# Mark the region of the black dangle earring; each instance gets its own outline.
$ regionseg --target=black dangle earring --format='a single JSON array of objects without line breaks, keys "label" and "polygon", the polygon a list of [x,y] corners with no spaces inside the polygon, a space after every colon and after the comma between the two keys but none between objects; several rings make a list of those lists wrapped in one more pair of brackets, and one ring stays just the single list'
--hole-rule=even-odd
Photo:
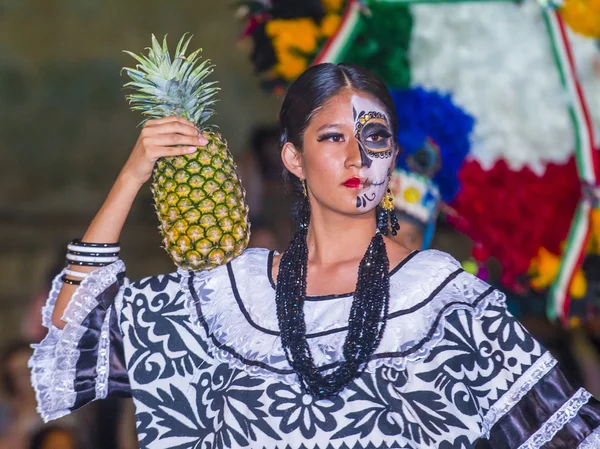
[{"label": "black dangle earring", "polygon": [[394,194],[388,186],[386,193],[380,203],[377,215],[377,226],[380,233],[386,236],[391,231],[392,236],[395,236],[400,228],[398,220],[394,210]]},{"label": "black dangle earring", "polygon": [[309,222],[310,218],[310,207],[307,188],[306,179],[300,179],[302,186],[302,190],[303,196],[302,201],[300,205],[298,217],[298,225],[300,229],[304,230],[308,229]]}]

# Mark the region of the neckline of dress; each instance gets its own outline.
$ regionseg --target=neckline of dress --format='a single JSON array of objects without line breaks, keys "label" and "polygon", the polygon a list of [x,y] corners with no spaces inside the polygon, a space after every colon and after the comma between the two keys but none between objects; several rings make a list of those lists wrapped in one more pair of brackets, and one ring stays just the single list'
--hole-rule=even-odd
[{"label": "neckline of dress", "polygon": [[[311,301],[320,301],[350,297],[354,296],[355,291],[351,292],[339,294],[319,295],[307,295],[304,300]],[[276,252],[275,250],[270,250],[267,259],[267,275],[270,285],[274,292],[276,292],[276,284],[272,275],[273,263],[273,259]],[[417,250],[414,250],[394,267],[389,273],[390,278],[403,267],[421,251]]]}]

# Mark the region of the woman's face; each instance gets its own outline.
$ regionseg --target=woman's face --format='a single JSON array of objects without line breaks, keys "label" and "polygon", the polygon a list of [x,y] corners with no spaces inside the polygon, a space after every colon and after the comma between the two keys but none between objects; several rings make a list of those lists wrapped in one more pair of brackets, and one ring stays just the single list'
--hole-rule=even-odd
[{"label": "woman's face", "polygon": [[331,209],[350,214],[364,213],[373,210],[385,194],[396,154],[389,117],[382,104],[367,94],[350,89],[346,89],[332,98],[316,111],[304,135],[302,151],[299,155],[301,162],[301,172],[293,174],[306,179],[310,195],[320,203]]}]

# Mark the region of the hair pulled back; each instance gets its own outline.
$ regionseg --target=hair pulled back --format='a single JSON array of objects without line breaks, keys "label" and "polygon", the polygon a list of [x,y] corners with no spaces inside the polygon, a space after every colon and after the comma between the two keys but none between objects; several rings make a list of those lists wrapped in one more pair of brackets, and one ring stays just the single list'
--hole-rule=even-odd
[{"label": "hair pulled back", "polygon": [[[390,125],[395,143],[397,137],[398,121],[393,99],[384,83],[375,75],[369,71],[359,66],[343,63],[339,64],[323,63],[312,66],[300,75],[291,85],[288,90],[282,105],[279,116],[280,128],[280,150],[286,142],[292,143],[298,150],[302,152],[304,134],[317,110],[333,97],[338,94],[344,89],[352,89],[369,95],[381,103],[391,121]],[[299,179],[284,168],[283,178],[290,183],[294,192],[299,194],[303,191]]]}]

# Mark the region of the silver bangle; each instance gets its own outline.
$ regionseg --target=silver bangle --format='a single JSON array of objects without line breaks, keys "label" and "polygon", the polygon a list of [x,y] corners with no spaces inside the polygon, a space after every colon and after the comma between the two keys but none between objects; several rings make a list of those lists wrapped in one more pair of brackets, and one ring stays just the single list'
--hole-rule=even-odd
[{"label": "silver bangle", "polygon": [[84,279],[90,274],[77,271],[73,271],[67,268],[67,269],[64,270],[64,273],[72,277],[80,278]]},{"label": "silver bangle", "polygon": [[67,254],[66,257],[68,261],[81,262],[104,263],[112,263],[118,260],[118,257],[99,257],[85,256],[79,255]]}]

